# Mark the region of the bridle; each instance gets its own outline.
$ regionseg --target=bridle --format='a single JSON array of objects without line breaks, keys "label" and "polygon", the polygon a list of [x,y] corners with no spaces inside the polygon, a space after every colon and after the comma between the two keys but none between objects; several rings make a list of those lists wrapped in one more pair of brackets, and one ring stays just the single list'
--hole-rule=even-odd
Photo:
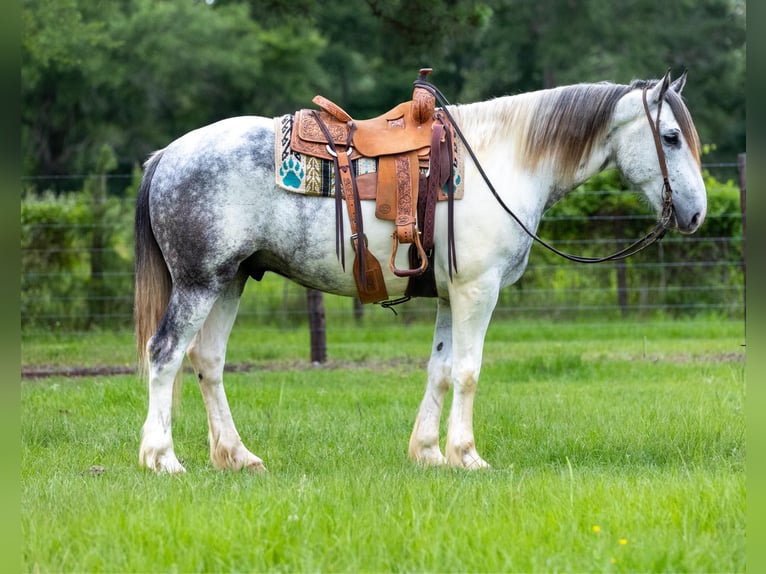
[{"label": "bridle", "polygon": [[495,189],[448,108],[450,104],[436,86],[425,80],[417,79],[414,84],[431,92],[442,107],[443,111],[451,123],[487,186],[500,205],[532,239],[554,253],[570,261],[584,263],[595,263],[625,259],[641,251],[664,237],[674,218],[672,199],[672,191],[669,181],[666,160],[660,136],[660,115],[665,94],[668,88],[667,84],[661,91],[657,110],[656,119],[652,118],[647,100],[647,86],[643,86],[642,97],[643,107],[651,128],[663,179],[663,203],[660,217],[656,224],[646,235],[624,248],[610,255],[602,257],[588,257],[569,254],[557,249],[531,231],[507,205]]}]

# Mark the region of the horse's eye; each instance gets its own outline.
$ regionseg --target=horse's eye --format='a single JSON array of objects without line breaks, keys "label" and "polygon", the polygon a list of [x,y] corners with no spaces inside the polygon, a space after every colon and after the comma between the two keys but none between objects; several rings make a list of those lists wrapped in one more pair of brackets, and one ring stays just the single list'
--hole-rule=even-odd
[{"label": "horse's eye", "polygon": [[676,147],[680,146],[680,133],[676,130],[669,130],[668,132],[664,133],[662,137],[665,144],[669,146]]}]

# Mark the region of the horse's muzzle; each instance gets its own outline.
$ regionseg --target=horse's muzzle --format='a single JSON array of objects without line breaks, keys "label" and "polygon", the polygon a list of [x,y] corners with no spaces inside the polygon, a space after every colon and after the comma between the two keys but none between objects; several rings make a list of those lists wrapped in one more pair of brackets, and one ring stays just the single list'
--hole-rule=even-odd
[{"label": "horse's muzzle", "polygon": [[674,210],[672,215],[671,226],[677,229],[680,233],[688,235],[695,233],[704,220],[704,214],[700,212],[694,213],[686,222],[680,221],[675,210]]}]

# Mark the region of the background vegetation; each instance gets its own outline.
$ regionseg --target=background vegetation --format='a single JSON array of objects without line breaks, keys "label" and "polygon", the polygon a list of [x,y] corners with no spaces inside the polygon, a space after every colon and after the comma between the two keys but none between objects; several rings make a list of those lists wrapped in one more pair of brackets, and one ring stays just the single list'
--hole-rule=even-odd
[{"label": "background vegetation", "polygon": [[629,2],[605,2],[598,0],[380,0],[315,2],[307,0],[180,0],[176,1],[126,0],[93,3],[85,0],[22,0],[22,148],[25,176],[46,176],[91,173],[104,143],[114,149],[119,173],[128,173],[152,151],[190,130],[230,115],[280,115],[308,105],[317,92],[336,100],[357,118],[376,115],[409,97],[418,67],[434,67],[433,80],[452,102],[463,102],[577,82],[606,80],[625,83],[634,78],[659,78],[667,68],[690,73],[686,96],[704,143],[714,145],[709,161],[733,161],[745,148],[745,0],[633,0]]},{"label": "background vegetation", "polygon": [[[686,96],[704,145],[711,209],[706,223],[693,239],[667,237],[660,248],[633,258],[622,267],[605,265],[575,275],[552,266],[554,256],[534,249],[527,274],[518,285],[502,294],[501,306],[527,307],[557,300],[568,307],[587,307],[617,300],[619,309],[661,307],[674,313],[707,309],[738,316],[743,306],[741,265],[744,249],[735,166],[737,155],[745,150],[745,2],[741,0],[636,0],[614,3],[591,0],[367,0],[363,1],[207,0],[125,0],[93,3],[82,0],[22,0],[22,322],[25,327],[84,329],[95,325],[126,326],[130,323],[133,201],[142,163],[149,153],[190,130],[225,117],[244,114],[277,115],[308,106],[316,92],[332,98],[357,117],[371,117],[409,97],[418,67],[434,67],[433,80],[454,103],[584,81],[627,82],[636,77],[659,77],[668,66],[676,73],[689,69]],[[650,228],[649,214],[613,173],[594,179],[548,213],[539,231],[558,245],[588,255],[601,255]],[[268,278],[260,290],[275,312],[303,310],[303,292]],[[408,304],[416,314],[432,308],[429,301]]]},{"label": "background vegetation", "polygon": [[[495,316],[597,317],[711,315],[741,319],[744,309],[743,239],[738,187],[731,181],[721,183],[708,177],[709,210],[706,223],[692,238],[671,233],[659,243],[623,262],[588,265],[567,262],[537,246],[532,249],[529,267],[521,280],[501,293]],[[58,194],[51,191],[25,194],[22,203],[22,250],[21,303],[22,326],[25,331],[81,331],[87,329],[130,329],[132,320],[133,242],[133,190],[124,197],[104,195],[105,178],[89,177],[84,190]],[[622,191],[615,172],[594,179],[549,211],[540,228],[541,235],[566,251],[595,256],[618,250],[622,243],[642,236],[653,225],[653,217],[637,195]],[[284,328],[306,322],[306,289],[268,273],[261,282],[250,281],[240,311],[241,320],[254,319],[253,324]],[[329,325],[338,328],[360,312],[350,299],[325,294],[324,303]],[[432,319],[435,303],[430,299],[415,299],[397,308],[405,320]],[[380,315],[380,309],[370,308],[370,314]]]}]

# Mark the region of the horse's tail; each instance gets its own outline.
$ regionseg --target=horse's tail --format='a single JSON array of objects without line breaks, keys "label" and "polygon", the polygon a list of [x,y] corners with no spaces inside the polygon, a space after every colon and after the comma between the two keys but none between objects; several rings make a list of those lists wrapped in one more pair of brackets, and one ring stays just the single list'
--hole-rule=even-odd
[{"label": "horse's tail", "polygon": [[139,371],[144,372],[147,368],[147,344],[157,328],[169,301],[172,283],[169,271],[151,227],[149,208],[149,193],[156,168],[164,152],[160,151],[152,155],[145,165],[145,171],[138,192],[135,217],[135,264],[134,319]]}]

